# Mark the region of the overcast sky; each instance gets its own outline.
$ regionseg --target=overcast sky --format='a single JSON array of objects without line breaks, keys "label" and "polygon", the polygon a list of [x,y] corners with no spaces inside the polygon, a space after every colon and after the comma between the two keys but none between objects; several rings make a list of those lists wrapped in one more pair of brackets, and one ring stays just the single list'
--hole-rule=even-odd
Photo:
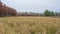
[{"label": "overcast sky", "polygon": [[53,11],[60,12],[60,0],[1,0],[2,2],[8,6],[9,6],[16,9],[19,13],[19,11],[22,12],[26,11],[31,12],[45,12],[43,11],[47,9]]}]

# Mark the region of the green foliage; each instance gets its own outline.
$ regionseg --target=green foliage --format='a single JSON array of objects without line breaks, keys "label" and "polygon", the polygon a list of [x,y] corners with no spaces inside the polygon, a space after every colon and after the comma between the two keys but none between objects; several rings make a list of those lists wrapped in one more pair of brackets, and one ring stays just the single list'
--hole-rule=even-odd
[{"label": "green foliage", "polygon": [[54,16],[55,14],[53,11],[45,10],[44,15],[47,16]]},{"label": "green foliage", "polygon": [[55,14],[52,10],[50,13],[50,16],[54,16]]},{"label": "green foliage", "polygon": [[50,11],[49,10],[45,10],[44,14],[45,16],[49,16],[50,15]]}]

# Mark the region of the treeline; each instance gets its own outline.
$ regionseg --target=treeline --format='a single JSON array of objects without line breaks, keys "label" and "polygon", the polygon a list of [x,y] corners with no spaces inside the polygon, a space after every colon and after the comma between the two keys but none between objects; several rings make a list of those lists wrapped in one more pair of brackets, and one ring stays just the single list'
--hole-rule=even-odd
[{"label": "treeline", "polygon": [[28,12],[17,12],[17,16],[40,16],[40,13]]},{"label": "treeline", "polygon": [[60,16],[60,12],[56,12],[48,10],[46,10],[42,13],[38,13],[30,12],[17,12],[17,16]]},{"label": "treeline", "polygon": [[60,12],[56,12],[48,10],[45,10],[44,12],[44,16],[60,16]]},{"label": "treeline", "polygon": [[0,17],[3,16],[60,16],[60,12],[56,12],[48,10],[45,10],[44,13],[40,13],[28,12],[18,12],[14,9],[10,7],[7,6],[1,2],[0,3]]}]

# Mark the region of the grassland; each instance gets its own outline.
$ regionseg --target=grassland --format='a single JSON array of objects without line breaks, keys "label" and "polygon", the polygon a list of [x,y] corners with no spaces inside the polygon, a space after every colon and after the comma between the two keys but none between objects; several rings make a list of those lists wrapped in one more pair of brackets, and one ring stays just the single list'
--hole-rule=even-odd
[{"label": "grassland", "polygon": [[0,17],[0,34],[60,34],[60,18],[50,17]]}]

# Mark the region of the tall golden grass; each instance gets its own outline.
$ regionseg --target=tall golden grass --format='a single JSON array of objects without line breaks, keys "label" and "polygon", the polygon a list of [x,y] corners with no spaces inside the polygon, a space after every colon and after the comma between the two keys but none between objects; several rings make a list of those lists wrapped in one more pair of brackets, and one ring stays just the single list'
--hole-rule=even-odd
[{"label": "tall golden grass", "polygon": [[51,17],[0,17],[0,34],[60,34],[60,18],[57,18],[53,17],[55,18]]}]

